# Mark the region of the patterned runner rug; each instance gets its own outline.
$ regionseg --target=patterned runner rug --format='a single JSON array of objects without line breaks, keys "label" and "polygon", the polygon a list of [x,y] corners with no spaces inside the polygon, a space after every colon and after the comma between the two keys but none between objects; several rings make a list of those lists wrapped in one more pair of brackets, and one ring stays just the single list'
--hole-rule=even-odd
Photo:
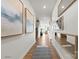
[{"label": "patterned runner rug", "polygon": [[52,59],[52,57],[50,49],[47,47],[37,47],[33,54],[32,59]]}]

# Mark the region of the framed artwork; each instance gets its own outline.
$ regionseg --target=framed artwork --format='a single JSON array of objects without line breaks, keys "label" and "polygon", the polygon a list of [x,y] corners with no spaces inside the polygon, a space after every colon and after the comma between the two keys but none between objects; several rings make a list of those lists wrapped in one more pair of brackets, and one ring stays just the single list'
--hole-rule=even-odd
[{"label": "framed artwork", "polygon": [[22,34],[22,22],[23,24],[22,19],[23,15],[22,17],[22,11],[23,3],[19,0],[2,0],[1,3],[1,37],[10,36],[21,34]]},{"label": "framed artwork", "polygon": [[34,18],[31,12],[26,8],[25,9],[25,33],[30,33],[34,32]]},{"label": "framed artwork", "polygon": [[64,30],[64,17],[63,16],[59,18],[56,22],[57,23],[60,30]]},{"label": "framed artwork", "polygon": [[58,7],[58,17],[66,11],[76,0],[61,0],[61,1]]}]

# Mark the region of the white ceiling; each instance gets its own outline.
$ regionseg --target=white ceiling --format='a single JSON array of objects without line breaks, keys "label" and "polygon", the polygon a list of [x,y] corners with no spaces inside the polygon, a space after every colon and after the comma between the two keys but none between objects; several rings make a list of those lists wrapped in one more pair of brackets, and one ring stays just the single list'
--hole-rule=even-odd
[{"label": "white ceiling", "polygon": [[[52,12],[57,0],[28,0],[32,6],[35,12],[37,17],[44,17],[42,16],[47,17],[45,16],[50,17],[52,14]],[[44,10],[43,6],[46,5],[46,8]]]}]

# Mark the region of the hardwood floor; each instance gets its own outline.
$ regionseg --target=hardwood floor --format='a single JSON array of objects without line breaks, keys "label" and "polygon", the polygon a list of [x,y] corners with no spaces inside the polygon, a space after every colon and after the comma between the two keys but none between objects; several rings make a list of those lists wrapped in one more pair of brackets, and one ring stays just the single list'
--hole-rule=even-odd
[{"label": "hardwood floor", "polygon": [[48,34],[43,35],[41,38],[38,39],[38,40],[32,47],[29,51],[24,57],[23,59],[32,59],[33,54],[35,49],[36,49],[36,47],[40,45],[46,47],[48,47],[50,49],[52,57],[51,59],[60,59],[60,58],[55,49],[52,45],[49,39]]}]

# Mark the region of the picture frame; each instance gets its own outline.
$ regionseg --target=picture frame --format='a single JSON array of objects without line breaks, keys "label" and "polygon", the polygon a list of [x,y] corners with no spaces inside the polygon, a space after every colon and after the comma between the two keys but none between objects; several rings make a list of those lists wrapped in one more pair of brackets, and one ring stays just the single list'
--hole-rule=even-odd
[{"label": "picture frame", "polygon": [[58,6],[58,17],[61,16],[72,4],[77,0],[61,0]]},{"label": "picture frame", "polygon": [[25,33],[33,33],[34,31],[34,17],[30,11],[26,8],[25,9]]},{"label": "picture frame", "polygon": [[57,23],[60,30],[64,30],[64,17],[63,16],[59,18],[56,22]]},{"label": "picture frame", "polygon": [[[2,3],[1,6],[1,37],[9,37],[12,36],[10,37],[23,34],[23,4],[21,0],[7,0],[9,1],[5,0],[2,0],[1,3]],[[7,8],[6,9],[6,7],[7,7]]]}]

